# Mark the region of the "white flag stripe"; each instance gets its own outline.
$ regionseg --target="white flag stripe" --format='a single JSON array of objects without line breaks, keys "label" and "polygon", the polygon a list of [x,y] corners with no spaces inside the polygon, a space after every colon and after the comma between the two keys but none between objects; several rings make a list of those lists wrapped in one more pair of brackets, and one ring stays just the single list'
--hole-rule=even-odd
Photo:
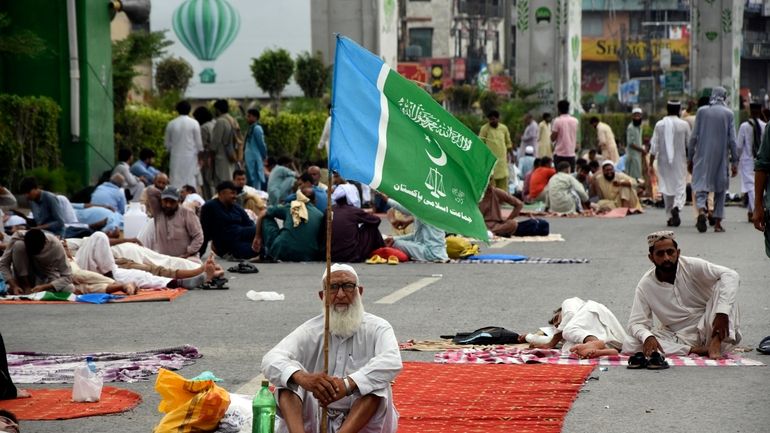
[{"label": "white flag stripe", "polygon": [[377,88],[380,93],[380,116],[378,128],[378,143],[373,176],[370,185],[373,189],[379,188],[382,178],[382,174],[387,147],[387,131],[389,115],[389,111],[387,99],[384,93],[385,82],[391,69],[387,64],[383,63],[378,76],[377,83]]}]

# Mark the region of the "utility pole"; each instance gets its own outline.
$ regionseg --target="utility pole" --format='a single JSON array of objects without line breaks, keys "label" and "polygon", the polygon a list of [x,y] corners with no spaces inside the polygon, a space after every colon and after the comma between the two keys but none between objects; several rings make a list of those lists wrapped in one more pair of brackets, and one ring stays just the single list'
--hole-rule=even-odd
[{"label": "utility pole", "polygon": [[[652,108],[651,112],[656,113],[656,102],[657,96],[655,75],[653,69],[653,59],[652,38],[653,26],[648,25],[645,32],[647,59],[647,64],[651,79],[652,101]],[[651,6],[652,0],[644,0],[645,22],[649,23],[652,22],[652,8]]]}]

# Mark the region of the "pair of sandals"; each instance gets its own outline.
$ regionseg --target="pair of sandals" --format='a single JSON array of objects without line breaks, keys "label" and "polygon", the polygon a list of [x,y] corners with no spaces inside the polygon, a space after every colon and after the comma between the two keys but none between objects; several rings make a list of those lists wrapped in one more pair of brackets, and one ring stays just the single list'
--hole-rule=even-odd
[{"label": "pair of sandals", "polygon": [[228,268],[228,272],[245,274],[258,273],[259,271],[257,267],[252,264],[244,262],[241,262],[236,265]]},{"label": "pair of sandals", "polygon": [[199,288],[203,290],[228,290],[229,286],[227,284],[229,279],[219,276],[217,276],[209,281],[202,284]]},{"label": "pair of sandals", "polygon": [[644,352],[638,352],[629,358],[627,369],[640,369],[657,370],[668,369],[669,365],[662,354],[658,352],[653,352],[649,358],[645,357]]},{"label": "pair of sandals", "polygon": [[760,342],[756,350],[761,353],[766,355],[770,355],[770,336],[767,336]]},{"label": "pair of sandals", "polygon": [[390,256],[386,259],[376,254],[370,258],[365,261],[365,263],[370,264],[380,264],[399,265],[399,258],[394,255]]}]

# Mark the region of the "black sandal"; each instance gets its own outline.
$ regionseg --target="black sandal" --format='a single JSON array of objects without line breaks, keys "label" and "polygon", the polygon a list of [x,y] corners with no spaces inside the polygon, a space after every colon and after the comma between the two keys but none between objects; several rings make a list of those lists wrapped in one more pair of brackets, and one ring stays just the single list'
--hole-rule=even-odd
[{"label": "black sandal", "polygon": [[653,352],[650,357],[648,362],[646,368],[650,370],[657,370],[668,369],[669,365],[662,354],[658,352]]},{"label": "black sandal", "polygon": [[251,273],[258,273],[259,271],[257,267],[249,263],[241,262],[238,265],[230,267],[227,272],[248,274]]},{"label": "black sandal", "polygon": [[630,369],[645,369],[648,365],[648,361],[643,352],[638,352],[629,358],[627,368]]},{"label": "black sandal", "polygon": [[228,279],[221,277],[216,277],[211,280],[201,285],[199,289],[206,290],[229,290],[229,285],[227,287]]}]

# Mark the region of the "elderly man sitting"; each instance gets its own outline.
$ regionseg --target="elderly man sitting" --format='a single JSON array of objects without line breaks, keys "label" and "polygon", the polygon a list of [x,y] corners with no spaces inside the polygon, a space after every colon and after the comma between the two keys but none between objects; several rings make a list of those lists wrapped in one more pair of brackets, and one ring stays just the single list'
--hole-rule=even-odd
[{"label": "elderly man sitting", "polygon": [[599,200],[598,204],[599,210],[609,210],[621,207],[628,208],[630,213],[641,213],[642,207],[636,192],[637,182],[626,174],[615,170],[615,164],[610,160],[604,160],[601,165],[601,172],[595,175],[590,196],[598,196]]},{"label": "elderly man sitting", "polygon": [[[328,374],[323,372],[324,360],[323,342],[325,314],[319,315],[302,324],[265,355],[262,361],[262,372],[276,387],[277,410],[275,431],[297,433],[318,431],[321,407],[327,408],[329,415],[329,432],[379,432],[388,433],[397,431],[398,415],[393,403],[391,383],[401,370],[402,365],[398,344],[391,326],[386,320],[364,312],[362,297],[363,289],[355,270],[349,265],[334,264],[331,268],[329,298],[325,299],[323,290],[318,292],[320,298],[329,304],[329,357]],[[325,272],[322,281],[322,289],[326,284]]]},{"label": "elderly man sitting", "polygon": [[[654,266],[645,273],[637,285],[628,324],[629,338],[624,342],[623,351],[636,354],[629,362],[629,367],[634,368],[634,361],[643,365],[655,352],[658,359],[663,354],[686,355],[690,353],[709,356],[714,359],[721,358],[722,354],[741,341],[739,326],[740,317],[736,296],[739,285],[739,275],[732,269],[710,263],[700,258],[681,256],[674,233],[670,231],[660,231],[648,235],[649,259]],[[659,320],[661,326],[653,327],[653,315]]]}]

